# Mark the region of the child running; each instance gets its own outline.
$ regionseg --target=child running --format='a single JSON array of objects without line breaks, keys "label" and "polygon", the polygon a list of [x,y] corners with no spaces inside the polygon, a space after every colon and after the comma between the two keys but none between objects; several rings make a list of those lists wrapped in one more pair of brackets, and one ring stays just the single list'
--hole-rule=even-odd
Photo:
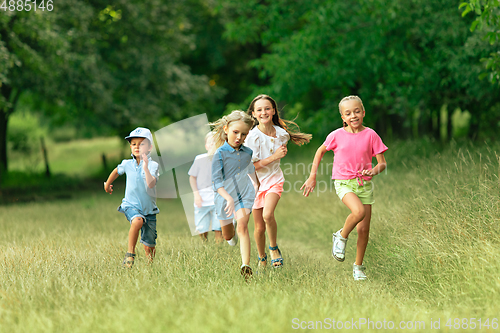
[{"label": "child running", "polygon": [[104,190],[111,195],[113,191],[113,182],[119,175],[126,174],[126,183],[125,196],[117,211],[123,212],[130,223],[128,239],[128,250],[123,261],[123,266],[130,268],[133,266],[136,254],[135,252],[136,245],[140,229],[141,233],[141,240],[147,257],[151,262],[155,255],[155,248],[157,235],[156,226],[156,214],[160,213],[155,201],[156,193],[155,185],[159,177],[158,164],[150,158],[149,154],[153,146],[153,139],[150,130],[146,128],[138,127],[129,134],[125,139],[129,141],[133,159],[123,160],[111,173],[104,185]]},{"label": "child running", "polygon": [[[317,151],[314,158],[310,175],[306,182],[302,185],[303,195],[307,197],[313,190],[316,184],[316,173],[322,158],[326,151],[333,150],[334,158],[332,176],[337,194],[342,201],[351,211],[342,228],[333,234],[333,243],[332,254],[335,259],[341,262],[345,260],[345,249],[349,234],[356,228],[358,234],[356,259],[353,265],[353,274],[354,280],[366,280],[365,267],[363,261],[369,237],[369,232],[372,209],[374,203],[372,177],[384,171],[387,166],[383,153],[388,149],[374,130],[364,126],[362,122],[365,115],[365,110],[361,99],[357,96],[349,96],[342,99],[339,104],[339,110],[343,123],[343,127],[332,132],[328,135],[325,142]],[[377,165],[372,168],[372,157],[376,157]]]},{"label": "child running", "polygon": [[[249,176],[258,184],[254,167],[251,162],[252,150],[242,145],[254,123],[253,118],[242,111],[233,111],[230,115],[226,116],[211,124],[213,128],[214,145],[209,154],[213,152],[212,165],[212,184],[215,195],[215,203],[217,216],[220,221],[223,237],[231,246],[235,246],[240,237],[240,249],[242,260],[240,271],[246,280],[252,276],[252,270],[250,266],[250,241],[248,227],[249,215],[254,202],[256,191]],[[233,226],[233,217],[238,223]]]},{"label": "child running", "polygon": [[280,166],[280,160],[288,154],[286,144],[291,139],[296,145],[301,145],[310,141],[311,135],[289,130],[290,125],[298,127],[295,123],[280,118],[276,102],[270,96],[262,94],[254,98],[249,107],[247,113],[253,116],[256,121],[256,125],[250,132],[245,143],[253,152],[252,160],[260,184],[253,208],[255,229],[254,234],[258,252],[258,262],[260,267],[265,267],[267,263],[267,255],[265,251],[266,229],[269,237],[271,261],[274,268],[283,267],[283,259],[277,243],[277,225],[274,213],[283,191],[284,176]]},{"label": "child running", "polygon": [[[196,230],[199,234],[202,241],[208,241],[208,232],[213,229],[215,236],[215,241],[218,243],[222,241],[221,228],[215,212],[214,197],[214,193],[211,187],[212,172],[211,168],[212,156],[205,153],[196,156],[194,161],[188,172],[189,176],[190,185],[193,191],[194,197],[194,213]],[[209,151],[213,144],[212,132],[209,132],[205,138],[205,150]]]}]

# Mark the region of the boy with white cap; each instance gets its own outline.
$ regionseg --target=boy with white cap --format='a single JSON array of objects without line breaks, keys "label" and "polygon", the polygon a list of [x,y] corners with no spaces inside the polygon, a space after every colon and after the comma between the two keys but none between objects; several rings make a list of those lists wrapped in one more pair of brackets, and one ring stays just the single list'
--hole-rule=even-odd
[{"label": "boy with white cap", "polygon": [[111,195],[113,191],[113,181],[120,175],[126,174],[126,183],[125,196],[118,210],[123,213],[131,224],[128,237],[128,249],[123,262],[124,267],[130,268],[134,265],[135,249],[140,229],[141,231],[141,242],[144,246],[146,255],[151,262],[155,255],[155,248],[157,235],[156,228],[156,214],[160,213],[155,201],[156,191],[155,186],[159,176],[159,172],[158,163],[152,160],[149,154],[154,145],[152,135],[149,129],[138,127],[129,134],[125,139],[129,141],[133,159],[123,160],[111,173],[104,185],[104,190]]}]

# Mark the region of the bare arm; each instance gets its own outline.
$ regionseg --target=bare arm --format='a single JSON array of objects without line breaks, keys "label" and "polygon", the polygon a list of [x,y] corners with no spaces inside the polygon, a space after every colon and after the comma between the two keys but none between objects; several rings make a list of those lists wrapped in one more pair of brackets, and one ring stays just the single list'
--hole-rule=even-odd
[{"label": "bare arm", "polygon": [[234,200],[224,188],[225,187],[219,187],[217,190],[217,191],[227,202],[226,206],[224,210],[227,215],[229,216],[233,214],[234,214]]},{"label": "bare arm", "polygon": [[195,201],[195,205],[200,208],[202,207],[202,199],[198,191],[197,184],[197,177],[193,176],[190,176],[189,179],[190,185],[193,192]]},{"label": "bare arm", "polygon": [[364,170],[362,171],[362,175],[373,176],[377,175],[384,171],[386,169],[387,165],[387,164],[384,156],[383,153],[379,154],[378,154],[375,156],[377,160],[377,165],[373,168],[370,170]]},{"label": "bare arm", "polygon": [[258,170],[265,167],[275,161],[284,157],[287,153],[287,149],[286,145],[283,145],[277,149],[274,154],[266,158],[253,163],[256,170]]},{"label": "bare arm", "polygon": [[111,173],[108,178],[106,182],[104,184],[104,189],[107,193],[112,194],[113,190],[113,186],[112,183],[117,179],[119,175],[116,167]]},{"label": "bare arm", "polygon": [[303,195],[307,197],[314,189],[316,185],[316,177],[318,168],[321,161],[323,157],[326,152],[327,151],[325,146],[321,145],[317,150],[312,163],[311,172],[309,177],[300,189],[304,189],[303,194]]},{"label": "bare arm", "polygon": [[142,155],[143,163],[143,168],[145,172],[146,183],[149,188],[151,188],[155,187],[157,179],[151,175],[151,174],[148,167],[148,162],[149,162],[146,154],[144,154]]},{"label": "bare arm", "polygon": [[252,173],[247,175],[252,179],[254,185],[256,185],[255,191],[257,194],[258,190],[259,186],[260,188],[260,183],[257,176],[256,172]]}]

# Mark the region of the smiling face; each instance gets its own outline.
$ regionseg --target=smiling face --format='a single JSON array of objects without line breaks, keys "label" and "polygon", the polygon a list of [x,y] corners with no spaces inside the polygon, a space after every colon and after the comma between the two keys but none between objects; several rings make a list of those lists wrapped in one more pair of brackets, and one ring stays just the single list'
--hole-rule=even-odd
[{"label": "smiling face", "polygon": [[363,128],[362,124],[365,113],[362,106],[360,102],[356,100],[345,100],[341,105],[341,112],[343,120],[353,132],[355,132]]},{"label": "smiling face", "polygon": [[243,143],[249,132],[251,128],[246,124],[242,121],[235,121],[224,127],[224,131],[227,136],[227,141],[229,145],[233,148],[238,150]]},{"label": "smiling face", "polygon": [[147,154],[151,151],[152,147],[147,139],[143,138],[131,138],[130,141],[130,145],[131,151],[134,157],[139,160],[142,154]]},{"label": "smiling face", "polygon": [[254,105],[254,109],[252,113],[253,117],[256,118],[259,123],[259,124],[263,124],[272,123],[272,118],[276,112],[272,105],[272,104],[268,99],[264,98],[257,100]]}]

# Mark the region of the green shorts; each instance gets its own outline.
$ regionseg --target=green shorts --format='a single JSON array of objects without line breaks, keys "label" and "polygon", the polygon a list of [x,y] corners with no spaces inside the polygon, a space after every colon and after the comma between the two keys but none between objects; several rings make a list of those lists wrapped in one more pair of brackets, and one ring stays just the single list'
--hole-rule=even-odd
[{"label": "green shorts", "polygon": [[373,195],[374,185],[372,181],[368,181],[364,180],[363,182],[363,186],[360,186],[357,179],[350,179],[348,180],[334,180],[335,189],[337,194],[341,200],[347,193],[351,192],[358,196],[362,204],[370,205],[374,204],[375,200]]}]

